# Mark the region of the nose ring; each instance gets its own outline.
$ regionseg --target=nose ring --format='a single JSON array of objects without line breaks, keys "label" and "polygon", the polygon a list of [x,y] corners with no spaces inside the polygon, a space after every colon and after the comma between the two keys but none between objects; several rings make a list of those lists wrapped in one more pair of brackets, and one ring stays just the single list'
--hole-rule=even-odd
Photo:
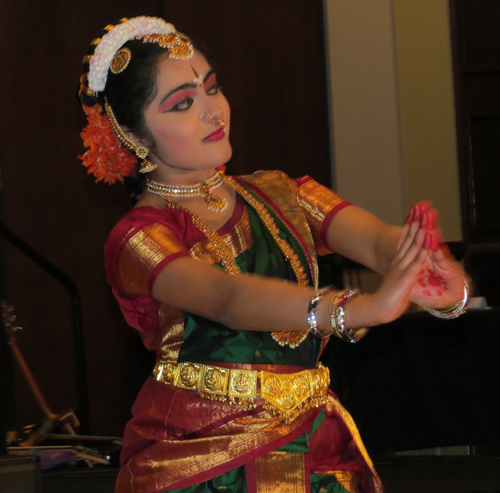
[{"label": "nose ring", "polygon": [[207,119],[208,123],[216,122],[221,128],[225,128],[226,124],[223,119],[219,119],[213,118],[207,113],[209,112],[205,112],[204,115]]}]

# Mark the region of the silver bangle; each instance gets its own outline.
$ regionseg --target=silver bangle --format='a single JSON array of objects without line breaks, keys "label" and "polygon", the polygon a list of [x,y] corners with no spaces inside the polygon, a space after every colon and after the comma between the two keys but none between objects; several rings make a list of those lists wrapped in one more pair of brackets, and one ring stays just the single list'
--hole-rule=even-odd
[{"label": "silver bangle", "polygon": [[333,332],[344,341],[354,343],[358,341],[353,337],[359,328],[346,330],[344,318],[345,316],[345,310],[346,306],[351,299],[360,295],[360,291],[356,289],[351,289],[341,293],[341,295],[334,305],[331,315],[331,323]]},{"label": "silver bangle", "polygon": [[453,319],[465,313],[468,304],[469,296],[470,285],[468,280],[464,278],[463,280],[464,286],[464,290],[463,299],[455,305],[450,308],[441,310],[437,309],[425,308],[428,313],[438,318],[443,319]]},{"label": "silver bangle", "polygon": [[321,339],[325,339],[331,335],[329,334],[325,335],[319,331],[317,325],[317,321],[316,310],[320,302],[325,295],[332,290],[332,286],[327,286],[316,291],[310,301],[308,308],[308,317],[307,317],[309,328],[312,334],[316,337]]}]

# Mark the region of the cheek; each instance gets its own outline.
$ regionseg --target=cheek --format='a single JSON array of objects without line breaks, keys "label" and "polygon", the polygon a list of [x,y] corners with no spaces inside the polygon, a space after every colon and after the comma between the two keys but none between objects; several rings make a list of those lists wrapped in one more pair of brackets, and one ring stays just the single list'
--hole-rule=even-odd
[{"label": "cheek", "polygon": [[164,152],[170,155],[177,155],[193,145],[193,132],[183,132],[179,129],[172,131],[160,129],[155,134],[156,142],[158,149],[160,149]]}]

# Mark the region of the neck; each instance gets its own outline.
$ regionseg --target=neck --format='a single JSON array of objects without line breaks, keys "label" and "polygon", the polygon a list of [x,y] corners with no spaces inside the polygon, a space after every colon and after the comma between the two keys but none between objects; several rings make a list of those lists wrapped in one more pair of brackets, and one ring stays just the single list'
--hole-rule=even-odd
[{"label": "neck", "polygon": [[210,178],[213,177],[216,172],[216,168],[197,170],[167,169],[161,169],[159,167],[148,175],[149,178],[154,181],[171,185],[190,185],[199,183],[205,181]]}]

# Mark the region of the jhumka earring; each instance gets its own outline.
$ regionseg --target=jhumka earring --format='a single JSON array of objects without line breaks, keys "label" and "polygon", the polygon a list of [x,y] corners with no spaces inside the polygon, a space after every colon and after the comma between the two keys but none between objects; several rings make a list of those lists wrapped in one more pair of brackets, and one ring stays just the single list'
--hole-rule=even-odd
[{"label": "jhumka earring", "polygon": [[146,147],[139,146],[125,134],[118,122],[106,97],[105,100],[105,110],[115,133],[120,141],[128,148],[134,152],[138,158],[142,160],[141,166],[139,170],[140,173],[147,173],[157,168],[157,165],[146,159],[149,151]]}]

